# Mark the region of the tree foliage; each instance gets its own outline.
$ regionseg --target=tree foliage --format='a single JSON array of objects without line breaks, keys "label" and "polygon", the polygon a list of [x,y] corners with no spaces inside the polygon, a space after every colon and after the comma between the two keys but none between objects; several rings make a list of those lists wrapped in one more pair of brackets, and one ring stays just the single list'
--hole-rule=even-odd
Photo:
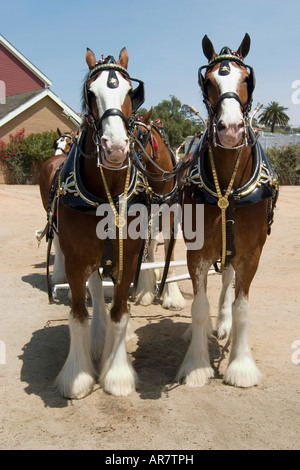
[{"label": "tree foliage", "polygon": [[285,112],[287,108],[280,106],[278,102],[273,101],[267,105],[263,110],[262,114],[260,114],[259,119],[259,124],[271,125],[271,131],[273,134],[276,125],[286,126],[288,124],[289,118]]},{"label": "tree foliage", "polygon": [[[199,127],[200,121],[190,110],[188,105],[182,105],[180,101],[176,97],[172,95],[169,100],[164,100],[153,108],[152,118],[154,122],[157,118],[162,124],[170,146],[175,147],[181,144],[186,137],[194,134],[199,131]],[[142,114],[143,110],[141,110]]]}]

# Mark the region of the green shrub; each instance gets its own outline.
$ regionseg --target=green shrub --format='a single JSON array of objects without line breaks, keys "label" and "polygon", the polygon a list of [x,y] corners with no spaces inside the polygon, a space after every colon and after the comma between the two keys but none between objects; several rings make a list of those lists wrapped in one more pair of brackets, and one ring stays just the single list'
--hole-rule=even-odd
[{"label": "green shrub", "polygon": [[57,132],[46,132],[38,134],[32,134],[27,137],[24,136],[25,130],[23,129],[15,134],[9,136],[9,142],[7,143],[0,141],[0,159],[6,161],[10,171],[17,184],[29,184],[31,177],[32,165],[34,161],[43,162],[47,160],[53,153],[53,143],[57,136]]},{"label": "green shrub", "polygon": [[53,131],[36,134],[32,134],[27,137],[25,137],[21,144],[21,149],[22,153],[33,161],[35,160],[41,162],[46,161],[53,153],[53,144],[54,140],[58,138],[57,133]]},{"label": "green shrub", "polygon": [[270,163],[273,169],[278,175],[280,185],[300,185],[300,148],[296,145],[291,145],[289,146],[275,147],[266,149],[266,153]]}]

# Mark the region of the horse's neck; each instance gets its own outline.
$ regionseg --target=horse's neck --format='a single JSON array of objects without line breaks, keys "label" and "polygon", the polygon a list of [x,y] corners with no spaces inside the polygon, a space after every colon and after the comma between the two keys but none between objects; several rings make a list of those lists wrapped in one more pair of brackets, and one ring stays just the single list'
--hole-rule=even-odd
[{"label": "horse's neck", "polygon": [[[86,189],[92,194],[98,197],[103,198],[107,196],[100,169],[97,165],[96,148],[95,144],[92,138],[92,132],[88,128],[85,144],[84,153],[90,157],[83,157],[82,172],[82,176]],[[103,170],[110,193],[112,197],[123,193],[126,179],[126,169],[118,170],[107,170],[103,168]]]},{"label": "horse's neck", "polygon": [[[149,143],[146,150],[148,154],[152,156],[152,158],[156,165],[165,171],[170,171],[173,167],[173,162],[169,151],[159,132],[152,128],[151,132],[152,134],[152,138],[154,141],[152,150]],[[170,192],[173,188],[175,184],[175,180],[174,178],[168,181],[158,181],[149,177],[149,182],[154,192],[158,194],[166,194]],[[145,161],[146,167],[148,171],[154,173],[158,176],[163,176],[161,171],[147,159]]]},{"label": "horse's neck", "polygon": [[[240,159],[236,175],[233,184],[233,188],[239,188],[248,181],[252,174],[253,162],[252,147],[247,146],[240,149],[231,150],[218,147],[214,147],[210,150],[212,151],[217,175],[220,186],[223,189],[227,189],[232,177],[239,152],[241,152]],[[209,171],[212,177],[210,162],[208,162]]]}]

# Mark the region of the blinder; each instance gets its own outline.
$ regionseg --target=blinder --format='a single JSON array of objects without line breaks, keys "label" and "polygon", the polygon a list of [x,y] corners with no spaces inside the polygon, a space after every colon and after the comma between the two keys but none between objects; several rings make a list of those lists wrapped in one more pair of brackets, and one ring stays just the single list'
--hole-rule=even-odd
[{"label": "blinder", "polygon": [[138,82],[138,86],[134,89],[131,89],[129,93],[132,103],[132,110],[134,114],[138,109],[144,102],[145,101],[145,97],[144,82],[140,80],[131,78],[131,81],[135,81]]}]

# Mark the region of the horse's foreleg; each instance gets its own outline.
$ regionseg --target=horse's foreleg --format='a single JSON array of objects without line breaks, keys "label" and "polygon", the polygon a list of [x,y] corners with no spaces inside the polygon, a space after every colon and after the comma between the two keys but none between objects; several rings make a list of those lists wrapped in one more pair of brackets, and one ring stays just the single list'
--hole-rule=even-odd
[{"label": "horse's foreleg", "polygon": [[[145,306],[151,305],[152,301],[153,301],[155,296],[156,274],[154,269],[148,269],[146,270],[141,270],[139,274],[139,278],[137,288],[136,303]],[[157,238],[149,238],[147,249],[147,261],[154,262],[154,254],[155,248],[157,244]]]},{"label": "horse's foreleg", "polygon": [[249,387],[258,384],[261,378],[261,374],[256,365],[253,359],[251,351],[248,344],[247,333],[247,328],[249,319],[250,309],[248,298],[248,293],[250,285],[256,271],[258,260],[255,264],[257,257],[253,256],[252,262],[247,261],[244,265],[240,264],[238,270],[236,270],[236,298],[232,305],[232,346],[228,366],[224,374],[223,381],[229,384],[240,387]]},{"label": "horse's foreleg", "polygon": [[124,396],[128,395],[135,390],[136,379],[136,375],[130,360],[127,354],[126,345],[126,337],[129,320],[129,315],[127,307],[128,290],[136,268],[138,253],[133,258],[132,254],[127,256],[131,263],[126,263],[126,275],[124,271],[121,283],[115,286],[114,299],[107,325],[105,343],[102,358],[102,368],[100,378],[100,382],[106,392],[116,396]]},{"label": "horse's foreleg", "polygon": [[88,312],[85,305],[86,283],[86,279],[82,277],[82,272],[78,270],[73,265],[72,269],[67,269],[67,274],[72,294],[72,307],[69,317],[70,343],[69,354],[63,367],[57,378],[56,383],[60,394],[68,398],[82,398],[92,392],[95,381],[94,378],[94,371],[90,351],[90,341],[88,317]]},{"label": "horse's foreleg", "polygon": [[[178,282],[170,282],[165,285],[163,292],[163,300],[162,304],[163,308],[170,309],[177,309],[175,310],[183,309],[186,305],[185,299],[184,299],[177,283]],[[165,238],[164,243],[165,253],[165,257],[167,256],[170,240]],[[175,271],[173,268],[169,268],[168,277],[175,275]],[[175,260],[174,259],[174,248],[171,256],[171,261]]]},{"label": "horse's foreleg", "polygon": [[93,314],[91,324],[91,348],[92,356],[95,361],[99,360],[101,356],[103,351],[105,338],[107,318],[102,281],[99,274],[99,272],[97,269],[90,277],[88,282],[88,286],[92,299],[93,310]]},{"label": "horse's foreleg", "polygon": [[54,237],[53,242],[55,249],[54,268],[53,266],[52,284],[54,285],[58,284],[62,284],[66,282],[65,265],[65,259],[60,247],[59,239],[58,235],[54,232]]},{"label": "horse's foreleg", "polygon": [[[195,278],[193,282],[194,286],[195,294],[191,309],[192,319],[192,333],[191,342],[182,364],[177,375],[177,381],[183,381],[190,386],[204,386],[210,378],[214,376],[214,372],[210,364],[208,345],[208,332],[210,329],[209,302],[206,293],[206,277],[210,264],[208,263],[204,270],[202,266],[201,272],[198,275],[194,273]],[[193,275],[191,271],[191,278]]]},{"label": "horse's foreleg", "polygon": [[152,301],[154,300],[155,294],[155,282],[156,284],[154,270],[150,269],[148,270],[144,270],[140,271],[139,276],[138,284],[137,286],[136,303],[145,306],[151,305]]},{"label": "horse's foreleg", "polygon": [[220,339],[227,339],[230,334],[232,322],[232,287],[232,283],[234,272],[233,268],[230,264],[222,273],[222,289],[219,300],[219,312],[216,325],[216,336]]},{"label": "horse's foreleg", "polygon": [[100,382],[106,392],[116,396],[126,396],[135,391],[136,375],[130,360],[127,354],[125,338],[129,319],[129,313],[124,313],[120,321],[116,322],[110,316],[108,320],[105,344],[102,359],[102,368],[100,378]]}]

